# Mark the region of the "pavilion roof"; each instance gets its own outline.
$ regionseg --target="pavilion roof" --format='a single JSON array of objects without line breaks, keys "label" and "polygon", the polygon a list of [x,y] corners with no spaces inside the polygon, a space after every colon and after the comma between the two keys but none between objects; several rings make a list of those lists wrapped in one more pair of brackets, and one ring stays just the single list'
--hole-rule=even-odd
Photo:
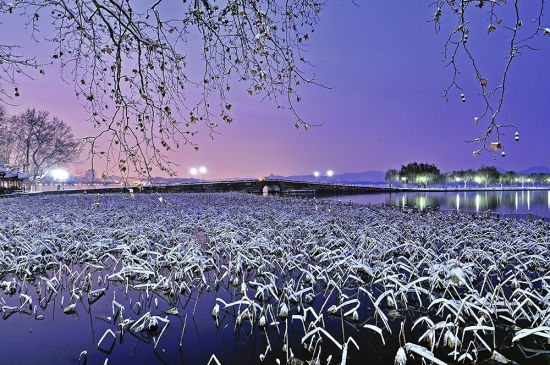
[{"label": "pavilion roof", "polygon": [[0,165],[0,180],[9,181],[16,181],[25,180],[29,178],[29,175],[21,172],[14,172],[9,170],[2,165]]}]

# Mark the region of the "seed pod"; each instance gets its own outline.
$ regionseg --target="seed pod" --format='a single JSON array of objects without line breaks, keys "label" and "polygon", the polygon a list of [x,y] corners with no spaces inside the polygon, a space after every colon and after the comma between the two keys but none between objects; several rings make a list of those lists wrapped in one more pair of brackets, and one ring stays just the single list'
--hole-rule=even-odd
[{"label": "seed pod", "polygon": [[212,313],[212,317],[214,318],[218,318],[219,314],[220,307],[219,304],[216,304],[213,309]]},{"label": "seed pod", "polygon": [[259,320],[258,325],[261,327],[265,327],[266,323],[266,319],[264,315],[262,315]]},{"label": "seed pod", "polygon": [[289,313],[288,307],[287,307],[286,303],[283,303],[281,307],[280,306],[279,317],[284,318],[288,317]]}]

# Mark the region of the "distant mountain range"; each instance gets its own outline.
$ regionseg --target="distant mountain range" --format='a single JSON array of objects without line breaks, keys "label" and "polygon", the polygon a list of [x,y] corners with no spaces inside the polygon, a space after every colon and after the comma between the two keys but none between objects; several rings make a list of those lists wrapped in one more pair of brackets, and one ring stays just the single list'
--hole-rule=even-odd
[{"label": "distant mountain range", "polygon": [[[527,175],[533,173],[541,173],[550,174],[550,168],[541,165],[539,166],[535,166],[521,170],[516,171],[512,169],[512,171],[514,171],[518,174],[525,174]],[[510,169],[500,168],[502,167],[496,167],[497,171],[500,173],[504,173],[508,171],[510,171]]]},{"label": "distant mountain range", "polygon": [[348,173],[336,174],[329,178],[328,176],[322,175],[318,177],[311,175],[298,175],[288,176],[272,175],[268,176],[268,178],[275,179],[287,179],[292,180],[313,182],[317,181],[322,182],[331,181],[329,182],[346,183],[384,183],[385,173],[386,172],[374,170],[371,170],[363,172]]},{"label": "distant mountain range", "polygon": [[550,174],[550,168],[549,168],[545,166],[535,166],[517,172],[517,173],[522,174],[541,173]]}]

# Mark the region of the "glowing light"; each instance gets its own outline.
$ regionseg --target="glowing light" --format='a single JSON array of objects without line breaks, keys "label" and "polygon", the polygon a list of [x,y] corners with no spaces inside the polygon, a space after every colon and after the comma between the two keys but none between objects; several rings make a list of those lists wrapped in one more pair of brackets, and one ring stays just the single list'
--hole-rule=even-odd
[{"label": "glowing light", "polygon": [[191,168],[190,170],[190,174],[192,175],[196,175],[198,172],[199,171],[195,168]]},{"label": "glowing light", "polygon": [[480,196],[481,195],[477,194],[476,193],[475,200],[476,211],[479,211],[480,205]]},{"label": "glowing light", "polygon": [[456,208],[458,212],[460,209],[460,196],[458,192],[456,195]]},{"label": "glowing light", "polygon": [[314,171],[314,173],[313,173],[316,178],[319,177],[320,174],[319,171]]},{"label": "glowing light", "polygon": [[527,206],[529,212],[530,210],[530,191],[528,191],[527,194]]},{"label": "glowing light", "polygon": [[518,194],[516,191],[515,196],[515,209],[517,212],[518,208]]},{"label": "glowing light", "polygon": [[420,210],[423,210],[426,206],[426,197],[422,196],[420,196],[419,201]]},{"label": "glowing light", "polygon": [[332,177],[334,174],[333,170],[327,170],[326,174],[328,177]]},{"label": "glowing light", "polygon": [[205,174],[207,171],[206,167],[202,166],[200,168],[199,166],[199,171],[201,174]]},{"label": "glowing light", "polygon": [[69,176],[69,174],[66,170],[62,169],[55,169],[50,171],[50,175],[54,178],[53,179],[59,182],[62,182],[68,180]]},{"label": "glowing light", "polygon": [[481,177],[477,176],[474,178],[474,179],[477,184],[480,184],[482,180]]}]

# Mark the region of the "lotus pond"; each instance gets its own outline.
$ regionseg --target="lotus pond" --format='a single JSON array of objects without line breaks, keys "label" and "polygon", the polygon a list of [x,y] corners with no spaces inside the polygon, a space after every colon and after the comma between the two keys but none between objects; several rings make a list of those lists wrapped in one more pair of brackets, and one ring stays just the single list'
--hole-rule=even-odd
[{"label": "lotus pond", "polygon": [[25,196],[0,199],[0,315],[0,343],[1,363],[56,363],[319,364],[384,364],[445,363],[546,363],[550,362],[550,224],[536,220],[515,220],[453,212],[423,211],[337,202],[239,194],[81,194],[50,196]]}]

